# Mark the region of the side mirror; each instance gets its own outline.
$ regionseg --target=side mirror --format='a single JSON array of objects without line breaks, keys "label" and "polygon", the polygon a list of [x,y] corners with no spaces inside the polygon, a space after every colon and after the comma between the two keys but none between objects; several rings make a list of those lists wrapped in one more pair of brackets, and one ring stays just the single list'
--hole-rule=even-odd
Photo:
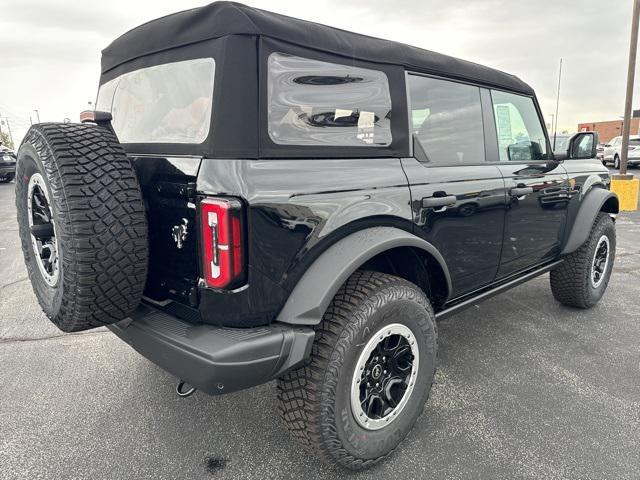
[{"label": "side mirror", "polygon": [[597,153],[598,137],[597,132],[580,132],[571,137],[568,145],[567,158],[572,159],[589,159],[596,158]]}]

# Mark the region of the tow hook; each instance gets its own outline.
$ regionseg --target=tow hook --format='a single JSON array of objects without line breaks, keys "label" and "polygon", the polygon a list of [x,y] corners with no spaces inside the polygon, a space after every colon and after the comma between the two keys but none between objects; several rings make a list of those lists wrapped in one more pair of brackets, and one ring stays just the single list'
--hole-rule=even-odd
[{"label": "tow hook", "polygon": [[185,398],[191,396],[196,390],[196,388],[190,385],[189,384],[189,388],[185,389],[185,385],[188,385],[185,381],[181,380],[177,383],[176,388],[176,392],[179,397]]}]

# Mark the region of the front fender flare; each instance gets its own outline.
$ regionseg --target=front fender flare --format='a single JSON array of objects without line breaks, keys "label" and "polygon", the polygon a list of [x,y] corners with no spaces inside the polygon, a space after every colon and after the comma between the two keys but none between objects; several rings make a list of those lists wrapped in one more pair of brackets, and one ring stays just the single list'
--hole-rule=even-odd
[{"label": "front fender flare", "polygon": [[579,248],[587,239],[597,215],[598,215],[606,202],[613,198],[615,207],[613,213],[618,213],[618,199],[616,194],[606,189],[597,187],[591,189],[582,200],[566,242],[560,254],[565,255],[573,252]]},{"label": "front fender flare", "polygon": [[303,275],[297,284],[277,317],[277,321],[291,324],[306,325],[315,325],[320,322],[328,306],[339,289],[349,277],[353,273],[368,260],[385,251],[399,247],[412,247],[421,249],[429,253],[440,264],[447,282],[448,292],[452,291],[450,275],[444,259],[435,247],[426,241],[406,231],[392,227],[374,227],[361,230],[338,241],[319,256]]}]

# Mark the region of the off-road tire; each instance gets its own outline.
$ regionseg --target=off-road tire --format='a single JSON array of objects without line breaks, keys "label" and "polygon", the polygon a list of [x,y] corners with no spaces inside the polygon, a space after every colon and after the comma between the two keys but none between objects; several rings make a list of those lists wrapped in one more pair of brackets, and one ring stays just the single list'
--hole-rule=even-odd
[{"label": "off-road tire", "polygon": [[[278,379],[278,393],[282,418],[292,437],[325,460],[352,469],[363,469],[378,463],[392,452],[411,430],[421,412],[429,395],[435,372],[437,345],[437,331],[432,307],[422,290],[404,279],[376,272],[358,271],[350,277],[337,293],[317,328],[310,359],[306,365],[288,373]],[[408,401],[395,420],[379,430],[365,430],[355,421],[350,402],[350,388],[358,359],[365,345],[380,328],[393,323],[400,323],[410,328],[418,344],[420,354],[416,381]]]},{"label": "off-road tire", "polygon": [[[25,137],[18,153],[16,191],[16,205],[22,248],[29,277],[38,300],[44,312],[53,323],[65,332],[79,331],[114,323],[127,317],[139,305],[146,279],[148,256],[147,229],[143,199],[134,169],[114,134],[105,128],[89,124],[65,124],[45,123],[32,126]],[[58,242],[58,279],[52,286],[46,282],[38,266],[35,252],[31,242],[31,232],[28,221],[28,188],[30,177],[40,173],[46,186],[55,227],[55,237]]]},{"label": "off-road tire", "polygon": [[[594,222],[587,240],[579,249],[567,256],[559,267],[551,271],[550,276],[551,289],[555,299],[565,305],[584,309],[593,307],[599,301],[606,289],[609,281],[615,258],[616,237],[614,221],[607,213],[599,213]],[[603,234],[608,237],[610,250],[608,262],[602,283],[595,289],[591,282],[591,270],[597,245]]]}]

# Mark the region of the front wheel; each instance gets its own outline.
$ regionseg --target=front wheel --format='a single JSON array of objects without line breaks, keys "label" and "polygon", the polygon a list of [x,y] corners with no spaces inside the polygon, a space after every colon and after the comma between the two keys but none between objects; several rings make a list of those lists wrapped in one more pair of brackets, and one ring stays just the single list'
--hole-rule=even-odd
[{"label": "front wheel", "polygon": [[581,308],[590,308],[598,302],[606,290],[614,264],[616,244],[615,226],[611,217],[605,213],[599,213],[593,225],[587,241],[577,250],[567,256],[562,264],[550,274],[551,289],[555,299],[566,305]]},{"label": "front wheel", "polygon": [[376,272],[358,271],[339,290],[317,329],[310,360],[306,365],[281,377],[278,382],[282,416],[291,435],[326,460],[353,469],[362,469],[377,463],[392,452],[410,431],[424,407],[434,378],[437,346],[434,314],[426,296],[418,287],[400,278]]}]

